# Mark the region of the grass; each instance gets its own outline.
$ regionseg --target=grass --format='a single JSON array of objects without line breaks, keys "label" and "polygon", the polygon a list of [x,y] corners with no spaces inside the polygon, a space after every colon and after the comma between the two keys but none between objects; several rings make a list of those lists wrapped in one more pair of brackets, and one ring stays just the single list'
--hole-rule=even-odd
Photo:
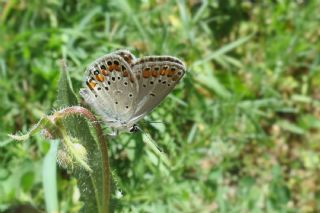
[{"label": "grass", "polygon": [[[0,126],[0,212],[21,204],[31,205],[41,210],[45,210],[44,191],[41,176],[41,165],[50,145],[39,135],[23,143],[10,142],[6,134],[27,130],[43,116],[57,108],[56,99],[59,70],[57,61],[62,58],[67,59],[74,91],[78,91],[81,86],[85,66],[97,57],[119,48],[129,48],[136,56],[168,54],[181,58],[188,66],[188,73],[173,92],[140,125],[168,156],[171,166],[163,166],[142,140],[148,140],[142,132],[135,135],[123,134],[108,143],[114,184],[113,203],[115,212],[314,212],[320,211],[319,165],[320,113],[320,84],[319,1],[251,1],[183,1],[85,1],[22,1],[9,0],[0,2],[0,95],[1,99],[0,112],[1,119]],[[81,205],[79,198],[76,179],[65,170],[57,167],[57,181],[59,208],[61,212],[78,212]],[[161,121],[164,123],[154,123],[150,121]]]}]

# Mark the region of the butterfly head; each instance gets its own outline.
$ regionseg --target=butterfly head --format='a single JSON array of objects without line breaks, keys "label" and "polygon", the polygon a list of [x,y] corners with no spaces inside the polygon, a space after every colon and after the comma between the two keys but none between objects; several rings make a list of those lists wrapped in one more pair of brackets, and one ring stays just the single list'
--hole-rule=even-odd
[{"label": "butterfly head", "polygon": [[109,123],[109,127],[110,126],[114,129],[115,129],[120,132],[122,132],[135,133],[139,131],[140,129],[137,124],[128,123],[124,122],[117,122],[113,123]]},{"label": "butterfly head", "polygon": [[135,133],[139,131],[139,127],[135,124],[133,125],[132,126],[128,128],[128,131],[131,133]]}]

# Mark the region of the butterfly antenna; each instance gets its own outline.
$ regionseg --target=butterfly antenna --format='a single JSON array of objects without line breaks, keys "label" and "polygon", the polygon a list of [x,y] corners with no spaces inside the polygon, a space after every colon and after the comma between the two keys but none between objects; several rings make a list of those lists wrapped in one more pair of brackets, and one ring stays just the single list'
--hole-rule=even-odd
[{"label": "butterfly antenna", "polygon": [[155,123],[168,124],[166,122],[162,121],[149,121],[143,120],[142,123],[150,124]]},{"label": "butterfly antenna", "polygon": [[150,133],[142,130],[141,128],[137,126],[138,129],[142,132],[145,137],[144,139],[143,137],[143,142],[145,142],[149,147],[153,151],[154,151],[157,156],[161,159],[164,164],[169,167],[170,166],[170,162],[168,158],[163,151],[150,136]]},{"label": "butterfly antenna", "polygon": [[165,122],[161,121],[147,121],[147,123],[158,123],[167,124]]},{"label": "butterfly antenna", "polygon": [[104,122],[100,120],[98,120],[90,122],[93,124],[97,123],[100,124],[104,123]]}]

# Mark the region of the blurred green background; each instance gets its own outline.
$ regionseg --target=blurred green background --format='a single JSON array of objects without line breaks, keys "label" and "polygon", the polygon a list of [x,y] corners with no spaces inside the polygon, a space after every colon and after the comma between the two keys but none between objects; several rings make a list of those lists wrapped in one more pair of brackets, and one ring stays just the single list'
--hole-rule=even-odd
[{"label": "blurred green background", "polygon": [[[0,212],[21,204],[28,204],[45,211],[44,193],[41,180],[41,166],[49,145],[40,135],[23,142],[13,142],[7,137],[7,133],[25,132],[44,114],[49,114],[56,109],[55,103],[59,73],[58,59],[63,58],[67,60],[74,91],[78,94],[86,65],[98,57],[119,48],[129,48],[136,56],[169,54],[180,58],[187,64],[187,74],[174,91],[141,124],[145,132],[149,132],[158,145],[168,156],[172,164],[171,168],[161,169],[149,153],[149,149],[141,140],[142,132],[135,135],[123,134],[109,144],[111,165],[116,191],[113,203],[116,212],[320,212],[320,81],[320,1],[304,0],[243,1],[231,0],[179,0],[175,1],[157,0],[64,1],[52,0],[1,0],[0,5],[0,173]],[[61,212],[77,212],[81,206],[75,178],[62,168],[57,169],[59,208]],[[150,123],[150,121],[160,121],[163,123]]]}]

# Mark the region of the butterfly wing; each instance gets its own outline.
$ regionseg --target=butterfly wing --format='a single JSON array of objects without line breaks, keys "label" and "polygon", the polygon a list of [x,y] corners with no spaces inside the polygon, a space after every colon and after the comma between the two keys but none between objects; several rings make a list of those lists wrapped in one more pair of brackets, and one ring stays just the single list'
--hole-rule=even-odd
[{"label": "butterfly wing", "polygon": [[[134,100],[138,93],[138,88],[137,81],[134,80],[134,76],[130,66],[122,54],[121,56],[120,51],[106,55],[96,60],[87,67],[84,81],[85,87],[80,90],[80,94],[84,99],[102,118],[106,122],[112,127],[116,127],[121,126],[121,122],[129,119],[135,110]],[[132,60],[134,60],[133,56]]]},{"label": "butterfly wing", "polygon": [[126,61],[129,66],[131,66],[136,60],[135,56],[128,50],[124,49],[120,49],[122,50],[118,50],[113,53],[116,54],[120,56]]},{"label": "butterfly wing", "polygon": [[168,56],[150,56],[139,59],[133,63],[131,67],[132,71],[136,77],[138,84],[139,91],[135,101],[136,107],[128,122],[132,124],[135,123],[141,119],[149,112],[153,110],[156,106],[160,104],[162,100],[166,97],[184,75],[186,69],[183,63],[178,59],[174,57]]}]

